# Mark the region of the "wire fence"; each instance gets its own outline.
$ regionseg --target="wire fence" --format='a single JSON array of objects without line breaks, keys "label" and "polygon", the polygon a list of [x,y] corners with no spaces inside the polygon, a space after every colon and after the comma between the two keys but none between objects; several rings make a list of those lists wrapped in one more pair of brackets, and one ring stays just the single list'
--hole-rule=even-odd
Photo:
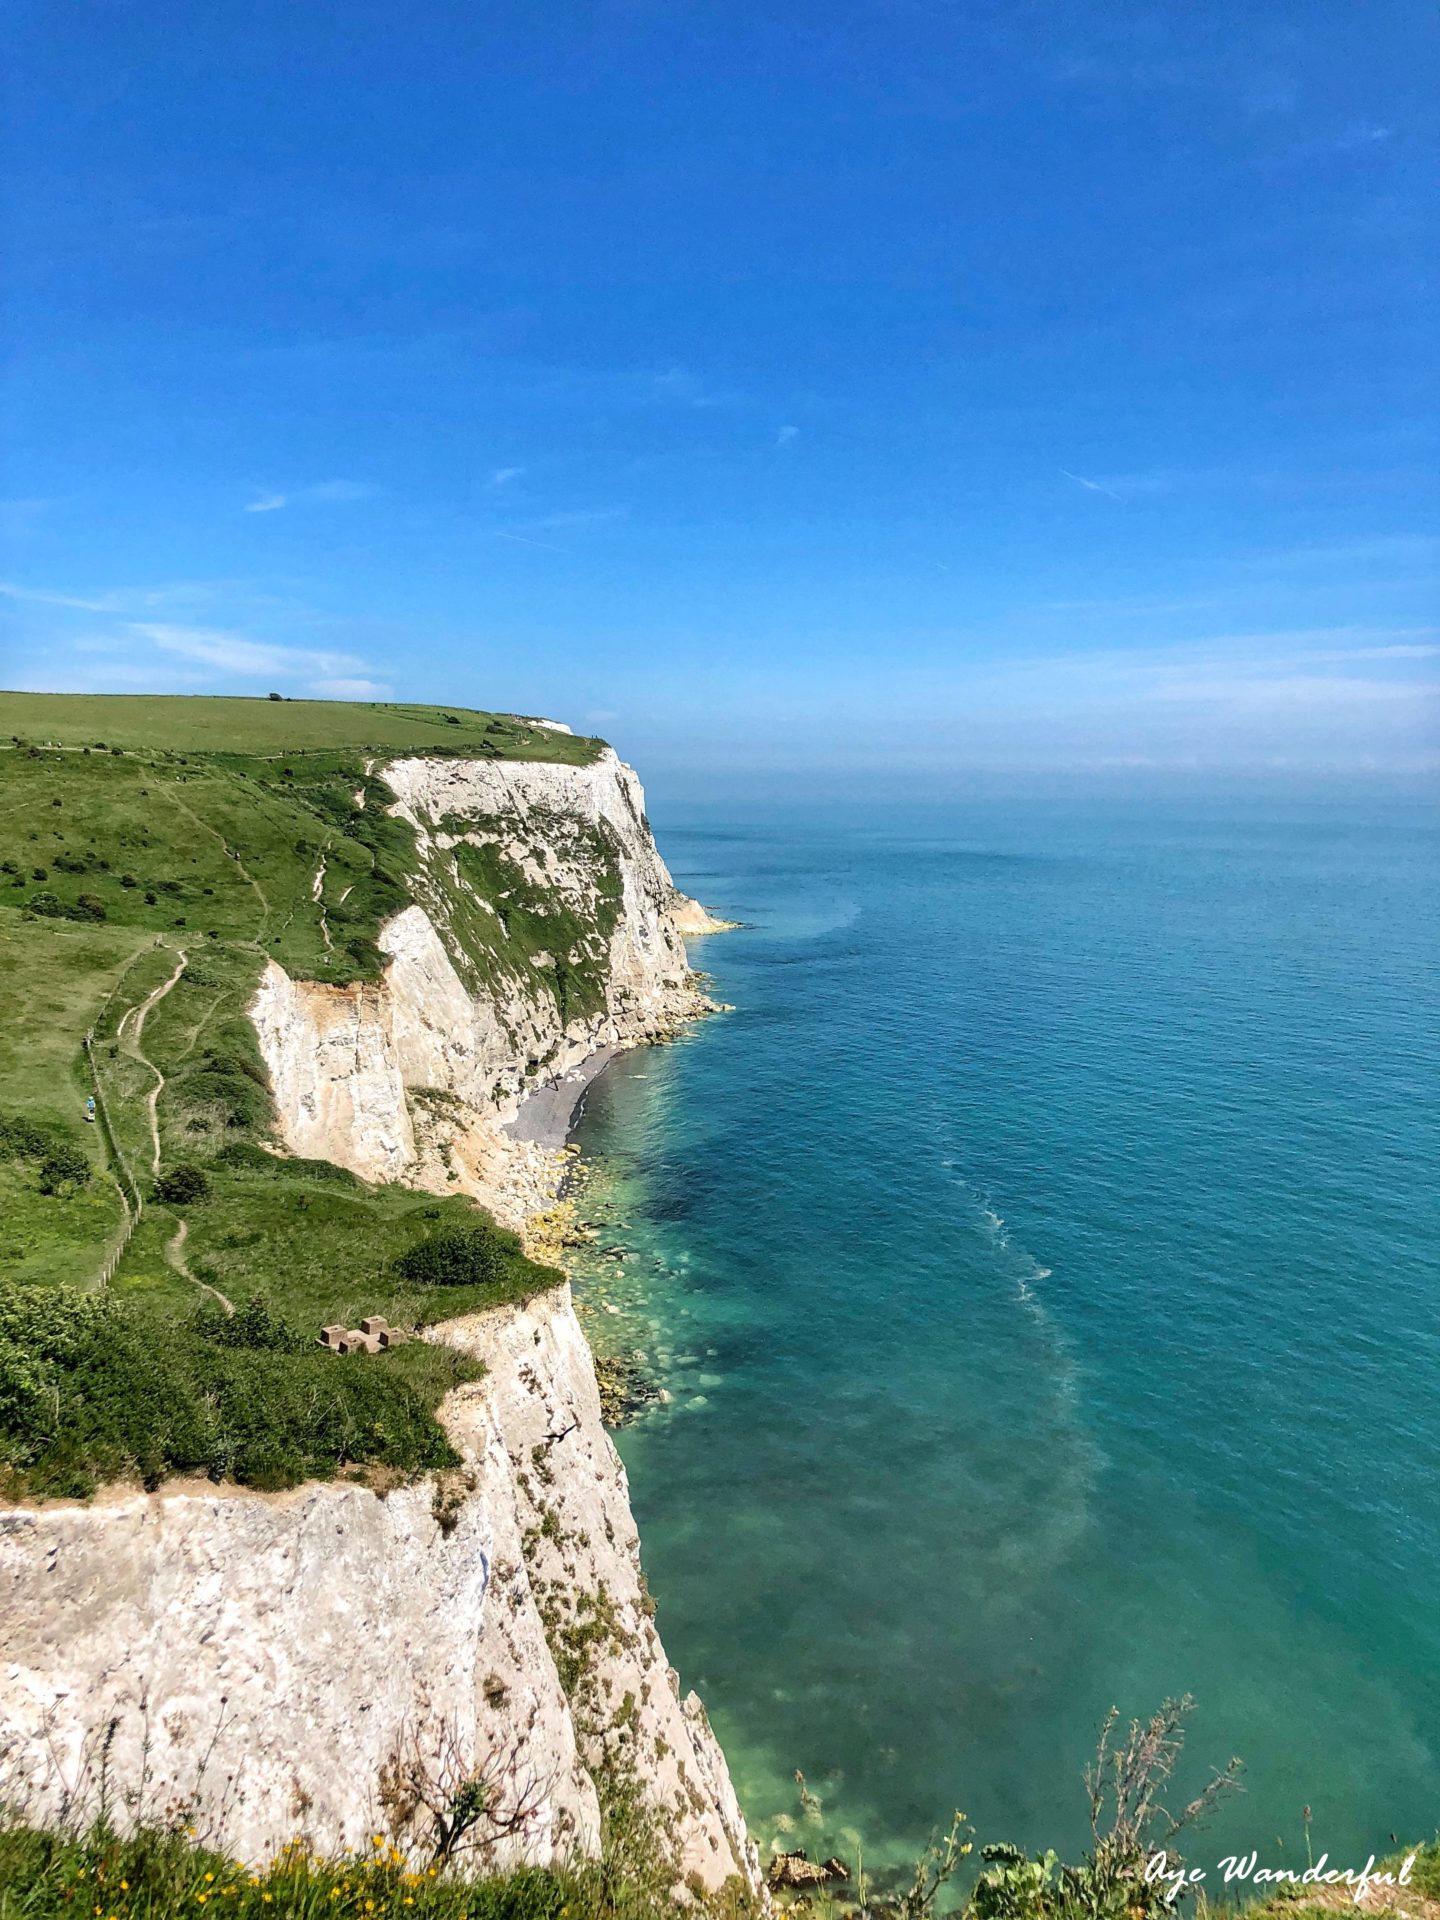
[{"label": "wire fence", "polygon": [[121,1231],[106,1253],[98,1283],[101,1288],[108,1286],[134,1234],[144,1210],[143,1196],[121,1149],[111,1119],[94,1052],[94,1028],[86,1031],[83,1044],[94,1093],[99,1124],[115,1173],[126,1215]]}]

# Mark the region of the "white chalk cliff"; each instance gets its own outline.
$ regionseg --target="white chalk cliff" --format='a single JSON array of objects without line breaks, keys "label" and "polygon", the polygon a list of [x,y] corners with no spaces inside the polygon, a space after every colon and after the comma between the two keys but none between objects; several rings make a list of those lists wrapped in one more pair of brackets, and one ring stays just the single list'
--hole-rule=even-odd
[{"label": "white chalk cliff", "polygon": [[360,1486],[310,1485],[276,1496],[195,1485],[0,1512],[5,1663],[0,1672],[0,1799],[40,1816],[97,1804],[102,1763],[116,1801],[153,1817],[183,1805],[192,1823],[250,1861],[266,1861],[297,1835],[322,1853],[366,1846],[375,1831],[411,1842],[397,1781],[409,1770],[436,1784],[480,1775],[492,1808],[476,1837],[486,1864],[557,1863],[599,1844],[596,1771],[619,1726],[648,1792],[666,1810],[682,1873],[711,1887],[758,1870],[723,1758],[695,1695],[683,1698],[652,1623],[623,1467],[602,1425],[591,1357],[564,1286],[527,1304],[449,1323],[436,1334],[486,1364],[486,1376],[449,1396],[441,1415],[465,1469],[381,1495]]},{"label": "white chalk cliff", "polygon": [[[252,1008],[286,1143],[295,1153],[337,1161],[363,1176],[473,1194],[508,1225],[522,1226],[554,1190],[554,1158],[505,1131],[526,1093],[554,1082],[598,1050],[659,1036],[709,1006],[690,974],[677,918],[695,905],[678,893],[651,836],[638,777],[607,748],[592,765],[406,757],[382,768],[396,800],[391,810],[416,833],[415,901],[381,927],[379,943],[388,960],[381,982],[343,987],[293,979],[269,962]],[[508,873],[555,915],[555,950],[521,950],[503,937],[507,889],[480,889],[456,853],[466,846],[495,853]],[[584,974],[594,989],[574,1011],[563,1010],[556,967]]]},{"label": "white chalk cliff", "polygon": [[[0,1511],[0,1798],[40,1816],[95,1805],[102,1765],[113,1804],[151,1818],[186,1804],[198,1829],[258,1862],[300,1834],[319,1852],[364,1845],[374,1831],[411,1845],[416,1780],[438,1788],[480,1775],[490,1809],[477,1836],[489,1863],[556,1862],[597,1849],[605,1758],[622,1750],[665,1815],[680,1872],[714,1888],[736,1873],[758,1887],[758,1867],[721,1752],[696,1697],[683,1698],[652,1623],[623,1467],[603,1427],[591,1356],[565,1284],[532,1300],[430,1330],[484,1363],[484,1377],[453,1392],[439,1410],[463,1468],[385,1493],[333,1482],[274,1495],[194,1483]],[[292,979],[271,962],[252,1007],[286,1146],[376,1177],[476,1195],[516,1226],[553,1193],[556,1154],[506,1132],[522,1098],[600,1049],[657,1037],[708,1005],[689,972],[675,914],[686,910],[652,841],[637,778],[609,751],[587,766],[412,757],[383,768],[396,813],[417,835],[412,903],[382,927],[383,978],[347,988]],[[507,937],[507,892],[527,902],[527,940]],[[550,914],[557,937],[548,947],[533,936]],[[486,892],[476,873],[507,879]]]}]

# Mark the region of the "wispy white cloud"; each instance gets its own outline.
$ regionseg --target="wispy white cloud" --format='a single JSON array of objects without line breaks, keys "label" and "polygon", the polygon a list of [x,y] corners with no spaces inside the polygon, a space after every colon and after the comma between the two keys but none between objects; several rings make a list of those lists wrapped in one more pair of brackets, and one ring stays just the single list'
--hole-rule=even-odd
[{"label": "wispy white cloud", "polygon": [[1110,485],[1102,481],[1077,474],[1065,469],[1059,469],[1061,475],[1086,490],[1101,494],[1123,504],[1123,496]]},{"label": "wispy white cloud", "polygon": [[567,548],[535,536],[546,533],[581,532],[620,521],[628,516],[629,508],[624,506],[563,510],[518,522],[510,527],[491,529],[492,537],[553,552],[565,552]]},{"label": "wispy white cloud", "polygon": [[338,479],[311,484],[288,492],[274,491],[263,492],[245,506],[244,512],[260,514],[274,512],[296,504],[342,504],[362,501],[373,497],[376,489],[367,483]]},{"label": "wispy white cloud", "polygon": [[566,551],[552,543],[533,539],[525,535],[506,530],[492,530],[492,537],[518,544],[522,544],[547,551],[560,553]]},{"label": "wispy white cloud", "polygon": [[223,630],[145,622],[131,622],[127,630],[165,652],[206,664],[221,674],[233,676],[328,677],[344,676],[365,669],[366,662],[348,652],[290,647]]},{"label": "wispy white cloud", "polygon": [[495,488],[502,488],[510,484],[524,474],[524,468],[519,466],[502,466],[493,470],[490,477],[490,485]]},{"label": "wispy white cloud", "polygon": [[0,595],[16,601],[98,613],[116,612],[120,610],[117,596],[111,595],[88,597],[22,587],[9,583],[0,583]]},{"label": "wispy white cloud", "polygon": [[800,436],[800,430],[796,425],[786,424],[779,427],[776,433],[774,443],[776,448],[783,448],[793,443]]},{"label": "wispy white cloud", "polygon": [[1393,136],[1394,128],[1369,121],[1360,121],[1347,128],[1335,143],[1339,151],[1357,151],[1387,143]]}]

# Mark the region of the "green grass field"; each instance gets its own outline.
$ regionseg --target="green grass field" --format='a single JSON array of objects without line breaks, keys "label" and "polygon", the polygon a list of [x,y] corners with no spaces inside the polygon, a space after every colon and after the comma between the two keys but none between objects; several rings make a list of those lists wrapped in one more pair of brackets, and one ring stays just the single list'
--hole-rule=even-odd
[{"label": "green grass field", "polygon": [[[599,745],[481,713],[446,721],[441,709],[300,702],[20,695],[3,702],[10,744],[0,749],[0,1239],[0,1465],[16,1491],[82,1493],[104,1476],[210,1470],[271,1486],[361,1464],[398,1471],[445,1463],[449,1456],[429,1411],[464,1371],[456,1356],[417,1343],[366,1359],[340,1360],[310,1344],[321,1324],[377,1312],[410,1327],[556,1282],[499,1232],[500,1272],[482,1285],[420,1287],[400,1280],[394,1263],[418,1240],[482,1216],[469,1201],[365,1184],[331,1166],[276,1157],[267,1077],[247,1010],[266,961],[337,986],[379,977],[381,923],[412,900],[445,892],[446,876],[426,869],[368,750],[414,749],[584,762]],[[445,901],[472,985],[537,975],[529,956],[546,945],[573,958],[540,979],[565,1011],[590,1004],[598,988],[617,891],[603,834],[576,821],[598,879],[596,925],[535,889],[493,849],[465,849],[468,892]],[[218,1296],[237,1306],[260,1294],[300,1342],[297,1351],[218,1348],[203,1328]],[[154,1196],[155,1184],[183,1165],[201,1169],[204,1198],[180,1205]],[[106,1256],[127,1234],[126,1193],[145,1203],[113,1274]],[[93,1301],[78,1319],[46,1297],[52,1289]],[[103,1111],[87,1121],[93,1066]]]},{"label": "green grass field", "polygon": [[419,704],[192,696],[94,695],[0,692],[0,736],[76,748],[103,744],[133,750],[263,755],[325,751],[380,753],[437,751],[495,752],[497,756],[584,765],[594,760],[604,744],[597,739],[560,734],[519,716]]}]

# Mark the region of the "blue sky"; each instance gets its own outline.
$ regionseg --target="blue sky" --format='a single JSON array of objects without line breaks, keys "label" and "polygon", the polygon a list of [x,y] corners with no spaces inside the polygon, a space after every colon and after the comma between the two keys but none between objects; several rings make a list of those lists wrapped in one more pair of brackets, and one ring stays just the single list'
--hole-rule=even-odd
[{"label": "blue sky", "polygon": [[606,733],[648,770],[744,781],[782,762],[842,781],[1010,768],[1414,772],[1436,760],[1437,599],[1436,26],[1429,4],[939,4],[937,0],[631,0],[543,7],[317,0],[21,4],[11,12],[3,502],[6,683],[59,688],[386,693],[545,712]]}]

